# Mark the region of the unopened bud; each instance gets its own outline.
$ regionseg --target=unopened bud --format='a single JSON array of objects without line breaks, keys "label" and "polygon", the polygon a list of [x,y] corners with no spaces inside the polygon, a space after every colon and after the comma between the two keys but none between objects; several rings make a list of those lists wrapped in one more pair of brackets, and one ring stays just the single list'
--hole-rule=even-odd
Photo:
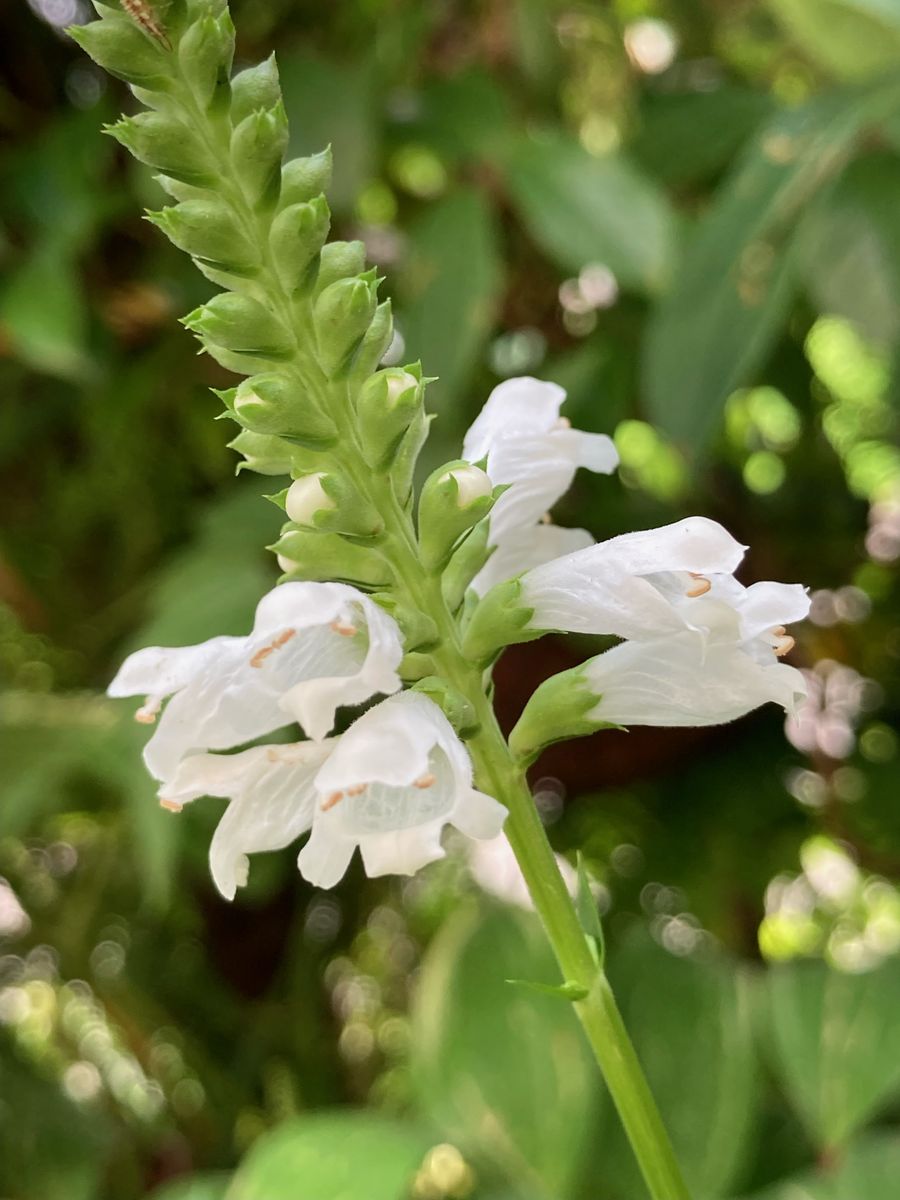
[{"label": "unopened bud", "polygon": [[280,211],[273,221],[270,236],[270,244],[277,272],[284,285],[291,290],[298,288],[308,267],[322,248],[328,233],[330,222],[330,213],[324,196],[320,195],[311,201],[292,205]]},{"label": "unopened bud", "polygon": [[362,339],[375,313],[377,285],[374,276],[342,279],[328,286],[317,299],[314,306],[314,322],[316,330],[319,362],[327,375],[334,377],[349,364],[350,357]]},{"label": "unopened bud", "polygon": [[234,167],[246,196],[253,205],[275,203],[279,190],[281,161],[287,145],[288,129],[283,106],[280,102],[268,109],[253,112],[241,121],[232,135],[231,148]]},{"label": "unopened bud", "polygon": [[248,297],[223,291],[182,319],[182,323],[203,339],[234,353],[256,356],[263,359],[284,359],[293,347],[290,335],[283,325],[260,303]]},{"label": "unopened bud", "polygon": [[337,431],[333,421],[315,405],[306,392],[296,383],[282,375],[271,373],[251,377],[243,381],[236,390],[230,407],[236,419],[246,428],[262,434],[282,435],[309,447],[320,447],[336,441]]},{"label": "unopened bud", "polygon": [[254,112],[271,108],[281,100],[281,93],[277,65],[273,54],[262,63],[239,72],[231,79],[231,119],[235,127]]},{"label": "unopened bud", "polygon": [[156,212],[147,212],[147,219],[161,229],[178,248],[195,257],[216,265],[221,270],[243,276],[253,271],[255,256],[253,249],[242,233],[230,208],[217,198],[209,196],[202,199],[189,199]]},{"label": "unopened bud", "polygon": [[283,571],[294,578],[315,581],[338,581],[363,585],[369,588],[391,586],[392,573],[384,559],[376,550],[349,541],[340,534],[287,527],[271,549],[276,553],[277,560]]},{"label": "unopened bud", "polygon": [[230,15],[227,10],[218,16],[207,14],[192,23],[179,39],[178,54],[181,71],[199,103],[206,108],[213,107],[227,96],[229,79],[234,53],[235,31]]},{"label": "unopened bud", "polygon": [[460,537],[488,514],[493,502],[493,490],[490,478],[479,468],[461,461],[440,468],[430,476],[423,486],[419,502],[419,541],[422,560],[426,567],[442,569],[446,566]]},{"label": "unopened bud", "polygon": [[422,405],[422,390],[420,378],[409,370],[400,368],[389,368],[372,374],[361,387],[357,403],[357,415],[361,442],[367,462],[375,468],[383,467],[392,459],[399,443]]},{"label": "unopened bud", "polygon": [[290,445],[278,437],[254,433],[248,430],[243,430],[227,445],[243,456],[244,461],[238,465],[238,470],[248,469],[260,474],[271,476],[289,474],[294,466],[294,459]]},{"label": "unopened bud", "polygon": [[188,184],[208,186],[217,180],[217,168],[205,147],[186,125],[172,115],[154,111],[140,112],[134,117],[123,118],[113,125],[104,127],[104,131],[114,137],[140,161],[164,174]]},{"label": "unopened bud", "polygon": [[284,164],[281,174],[281,204],[286,205],[308,201],[325,192],[331,182],[332,164],[332,156],[330,147],[317,154],[311,156],[293,159]]},{"label": "unopened bud", "polygon": [[456,485],[456,503],[458,508],[464,509],[474,502],[490,495],[493,490],[493,485],[488,475],[481,469],[471,464],[448,471],[439,478],[439,483],[445,483],[452,479]]},{"label": "unopened bud", "polygon": [[336,509],[336,502],[321,485],[326,473],[319,472],[296,479],[291,485],[285,498],[285,510],[292,521],[301,526],[315,526],[314,518],[317,513]]},{"label": "unopened bud", "polygon": [[163,44],[145,35],[134,22],[123,16],[112,14],[87,24],[70,27],[66,32],[98,65],[111,74],[131,84],[150,90],[167,91],[171,84],[171,72]]}]

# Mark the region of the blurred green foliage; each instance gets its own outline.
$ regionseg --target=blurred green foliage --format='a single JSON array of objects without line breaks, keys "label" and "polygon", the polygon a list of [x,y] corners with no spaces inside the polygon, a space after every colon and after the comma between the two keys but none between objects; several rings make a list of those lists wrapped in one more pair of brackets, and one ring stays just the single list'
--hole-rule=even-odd
[{"label": "blurred green foliage", "polygon": [[[431,463],[457,455],[459,436],[498,379],[531,371],[564,383],[574,424],[614,434],[624,464],[616,480],[580,478],[558,516],[603,537],[700,511],[720,519],[752,548],[747,576],[809,582],[814,606],[794,658],[809,673],[810,700],[787,734],[772,711],[722,730],[614,732],[548,752],[534,774],[536,797],[561,853],[584,852],[604,921],[611,975],[697,1200],[890,1200],[900,1171],[898,711],[900,707],[900,446],[900,6],[893,0],[623,0],[594,4],[548,0],[341,0],[333,5],[237,0],[240,63],[277,51],[297,153],[334,145],[337,234],[364,239],[395,300],[407,352],[439,377]],[[625,1143],[564,1001],[506,981],[557,982],[534,918],[480,892],[461,848],[411,882],[349,877],[332,896],[303,885],[287,852],[255,860],[249,889],[229,908],[213,893],[205,862],[215,802],[174,817],[159,810],[138,756],[143,733],[101,689],[128,649],[240,631],[276,571],[266,550],[278,522],[260,481],[237,477],[210,388],[230,381],[174,323],[209,287],[139,215],[162,201],[157,185],[98,132],[130,99],[80,55],[59,27],[89,18],[85,0],[28,0],[0,13],[0,460],[5,478],[0,573],[0,1192],[13,1200],[267,1200],[308,1195],[316,1200],[628,1200],[641,1194]],[[547,640],[511,651],[498,670],[498,705],[509,722],[539,680],[591,651],[588,639]]]}]

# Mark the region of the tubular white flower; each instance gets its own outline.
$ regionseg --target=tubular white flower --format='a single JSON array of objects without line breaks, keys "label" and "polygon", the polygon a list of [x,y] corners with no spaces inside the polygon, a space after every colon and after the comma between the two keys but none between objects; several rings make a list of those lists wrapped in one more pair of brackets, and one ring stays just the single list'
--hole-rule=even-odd
[{"label": "tubular white flower", "polygon": [[[601,473],[612,473],[619,459],[610,437],[575,430],[558,414],[566,393],[559,385],[527,377],[506,380],[495,388],[464,439],[463,457],[474,463],[486,458],[486,470],[495,485],[510,485],[494,505],[490,517],[490,544],[502,547],[506,539],[534,526],[570,487],[577,468],[582,467]],[[514,574],[535,563],[534,552],[525,563],[516,567]],[[487,589],[481,578],[474,585],[479,592]],[[506,559],[514,564],[511,550]]]},{"label": "tubular white flower", "polygon": [[479,595],[483,595],[495,585],[542,564],[594,544],[594,539],[588,531],[580,528],[569,528],[548,524],[537,525],[510,532],[493,550],[487,562],[473,581],[472,586]]},{"label": "tubular white flower", "polygon": [[700,597],[711,589],[710,575],[730,575],[742,559],[744,548],[720,525],[704,517],[692,517],[661,528],[627,534],[582,549],[529,570],[522,576],[521,605],[533,609],[530,628],[609,635],[644,640],[687,628],[695,628],[703,610],[695,607]]},{"label": "tubular white flower", "polygon": [[309,737],[320,738],[330,731],[338,706],[359,703],[378,693],[391,693],[401,686],[397,671],[403,652],[401,635],[393,619],[361,592],[344,584],[296,582],[277,586],[259,601],[252,633],[246,637],[220,637],[192,647],[142,649],[128,658],[108,688],[108,694],[115,697],[146,693],[148,700],[137,717],[152,723],[165,697],[172,696],[143,755],[153,776],[164,781],[172,776],[182,758],[191,751],[232,748],[297,720]]},{"label": "tubular white flower", "polygon": [[230,801],[210,844],[210,867],[215,884],[224,897],[232,900],[237,888],[247,884],[250,853],[283,849],[310,829],[319,795],[315,788],[315,775],[334,747],[334,740],[256,747],[233,755],[193,754],[182,761],[171,780],[161,789],[162,805],[177,811],[192,800],[205,795],[227,797]]},{"label": "tubular white flower", "polygon": [[591,720],[625,726],[703,726],[727,723],[770,701],[780,704],[788,714],[795,712],[807,689],[801,671],[779,662],[770,648],[767,663],[745,646],[718,640],[709,644],[702,655],[696,632],[686,631],[658,641],[625,642],[591,660],[583,669],[585,682],[600,699],[588,715]]},{"label": "tubular white flower", "polygon": [[444,825],[450,824],[477,840],[498,836],[507,811],[494,799],[473,789],[470,756],[437,705],[419,692],[407,691],[385,700],[360,717],[341,738],[315,779],[320,801],[315,811],[311,837],[299,855],[298,865],[305,878],[321,887],[331,887],[342,878],[358,845],[367,875],[410,874],[443,855],[440,839]]}]

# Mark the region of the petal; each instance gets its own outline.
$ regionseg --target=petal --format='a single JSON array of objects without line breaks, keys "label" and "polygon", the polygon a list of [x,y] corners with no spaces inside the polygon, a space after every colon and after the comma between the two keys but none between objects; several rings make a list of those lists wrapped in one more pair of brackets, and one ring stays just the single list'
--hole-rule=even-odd
[{"label": "petal", "polygon": [[560,407],[565,399],[565,390],[555,384],[530,377],[517,377],[505,381],[493,389],[481,412],[465,436],[462,457],[471,462],[479,462],[499,440],[509,437],[512,430],[515,437],[548,432],[558,420]]},{"label": "petal", "polygon": [[233,637],[217,637],[197,645],[182,647],[146,647],[128,656],[107,689],[107,694],[112,697],[142,695],[167,696],[187,685],[193,678],[205,671],[218,660],[220,655],[240,645],[244,639]]},{"label": "petal", "polygon": [[478,840],[494,839],[500,835],[507,816],[507,809],[494,798],[482,792],[472,789],[465,793],[458,799],[451,821],[453,825],[468,837]]},{"label": "petal", "polygon": [[810,599],[806,588],[798,584],[785,584],[762,580],[745,589],[738,605],[743,639],[749,640],[777,626],[786,626],[806,618],[810,607]]},{"label": "petal", "polygon": [[424,866],[445,856],[441,843],[442,822],[435,822],[431,824],[388,834],[371,835],[360,840],[360,849],[366,874],[372,878],[389,874],[412,875]]},{"label": "petal", "polygon": [[297,865],[303,877],[314,886],[325,889],[333,887],[341,880],[349,865],[355,849],[355,842],[326,827],[314,822],[312,834],[298,856]]},{"label": "petal", "polygon": [[801,672],[780,663],[762,665],[736,647],[720,644],[708,645],[705,657],[701,657],[702,640],[695,634],[688,632],[650,643],[626,642],[589,661],[585,669],[585,677],[599,698],[590,718],[621,725],[684,726],[704,726],[730,722],[769,701],[778,703],[791,713],[806,690]]},{"label": "petal", "polygon": [[611,438],[606,435],[587,432],[573,428],[554,430],[549,439],[557,451],[562,452],[577,466],[590,470],[596,473],[611,474],[619,464],[619,455]]},{"label": "petal", "polygon": [[741,561],[746,548],[739,543],[718,522],[696,515],[662,527],[622,535],[600,543],[572,557],[572,565],[579,571],[592,576],[610,570],[632,575],[644,575],[669,571],[687,571],[702,574],[732,574]]},{"label": "petal", "polygon": [[470,585],[481,596],[495,585],[551,560],[594,544],[594,539],[587,530],[566,528],[550,524],[539,524],[529,528],[518,529],[504,537],[496,547],[485,565]]}]

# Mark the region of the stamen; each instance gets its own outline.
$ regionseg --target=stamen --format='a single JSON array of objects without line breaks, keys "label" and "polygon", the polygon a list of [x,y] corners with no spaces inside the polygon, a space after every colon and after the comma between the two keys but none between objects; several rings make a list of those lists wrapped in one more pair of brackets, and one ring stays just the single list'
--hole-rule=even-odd
[{"label": "stamen", "polygon": [[414,787],[421,789],[426,789],[431,787],[436,781],[436,776],[431,773],[427,773],[414,781]]},{"label": "stamen", "polygon": [[326,812],[338,804],[343,798],[344,793],[341,791],[336,791],[331,794],[324,800],[320,806],[321,812]]},{"label": "stamen", "polygon": [[355,636],[358,631],[357,627],[351,623],[343,621],[338,618],[331,622],[329,627],[336,633],[342,636],[349,637]]},{"label": "stamen", "polygon": [[354,797],[364,794],[368,786],[366,782],[346,788],[346,795]]},{"label": "stamen", "polygon": [[295,628],[290,628],[279,633],[273,641],[256,652],[250,660],[250,666],[254,668],[260,668],[271,653],[283,646],[293,638],[297,632]]},{"label": "stamen", "polygon": [[176,800],[160,796],[159,803],[162,808],[173,813],[180,813],[183,809],[183,804]]},{"label": "stamen", "polygon": [[774,646],[775,656],[782,657],[788,654],[795,647],[795,639],[788,635],[778,638]]},{"label": "stamen", "polygon": [[710,580],[702,574],[692,572],[688,572],[691,578],[696,581],[694,585],[687,590],[685,594],[689,598],[696,598],[706,594],[711,590],[712,585]]},{"label": "stamen", "polygon": [[554,429],[567,429],[571,428],[571,420],[565,416],[559,416],[554,425]]},{"label": "stamen", "polygon": [[771,632],[777,638],[784,637],[786,633],[786,629],[784,625],[780,625],[773,628]]},{"label": "stamen", "polygon": [[161,707],[163,698],[158,696],[147,696],[144,705],[137,710],[134,715],[134,720],[139,723],[144,724],[154,724]]},{"label": "stamen", "polygon": [[545,512],[540,519],[540,523],[543,525],[552,525],[552,517],[549,512]]}]

